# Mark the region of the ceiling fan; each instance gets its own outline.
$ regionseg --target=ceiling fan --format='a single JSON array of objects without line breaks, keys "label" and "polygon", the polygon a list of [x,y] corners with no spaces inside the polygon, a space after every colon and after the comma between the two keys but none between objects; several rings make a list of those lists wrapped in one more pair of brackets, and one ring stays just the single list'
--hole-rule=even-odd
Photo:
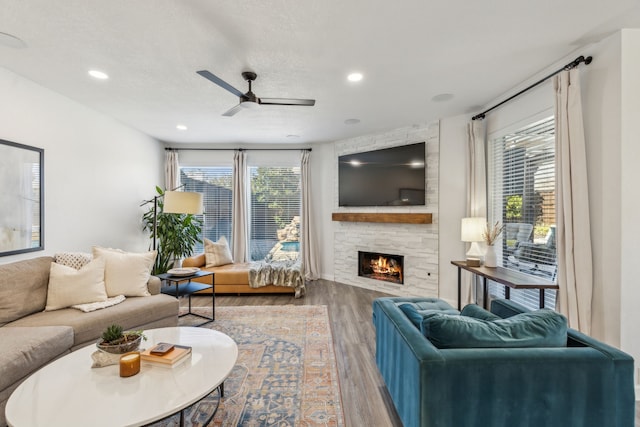
[{"label": "ceiling fan", "polygon": [[302,106],[311,106],[315,105],[315,100],[311,99],[270,98],[258,98],[252,91],[252,83],[257,77],[256,73],[248,71],[242,72],[242,76],[248,83],[249,90],[244,94],[223,80],[207,70],[201,70],[196,73],[216,84],[226,90],[239,97],[239,104],[222,114],[224,116],[232,116],[239,112],[242,108],[251,108],[260,105],[279,105]]}]

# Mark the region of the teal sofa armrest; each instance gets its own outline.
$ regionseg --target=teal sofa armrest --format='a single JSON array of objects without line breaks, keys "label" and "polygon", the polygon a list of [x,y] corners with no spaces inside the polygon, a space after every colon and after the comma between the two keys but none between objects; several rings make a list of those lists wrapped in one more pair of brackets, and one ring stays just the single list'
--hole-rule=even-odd
[{"label": "teal sofa armrest", "polygon": [[378,367],[405,427],[426,425],[422,408],[427,403],[422,391],[431,388],[431,395],[438,395],[439,383],[444,379],[439,376],[443,369],[427,369],[427,365],[438,366],[443,366],[445,362],[439,350],[425,338],[416,327],[397,306],[396,302],[400,301],[413,302],[414,299],[379,298],[373,302],[373,321],[376,331],[376,362]]}]

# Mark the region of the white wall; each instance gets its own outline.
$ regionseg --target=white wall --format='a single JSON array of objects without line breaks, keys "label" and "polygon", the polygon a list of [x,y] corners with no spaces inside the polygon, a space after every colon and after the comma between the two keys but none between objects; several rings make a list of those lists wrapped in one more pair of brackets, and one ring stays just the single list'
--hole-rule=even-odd
[{"label": "white wall", "polygon": [[[640,83],[637,77],[640,73],[640,29],[625,29],[610,36],[589,49],[595,60],[583,73],[582,90],[587,153],[593,258],[594,289],[592,335],[631,354],[634,358],[638,368],[640,360],[640,345],[637,334],[637,326],[640,322],[640,314],[635,303],[640,299],[640,289],[637,285],[637,261],[640,257],[640,247],[637,242],[640,230],[637,218],[640,202],[638,160],[640,156],[636,126],[640,121]],[[638,384],[638,373],[636,368],[636,384]]]},{"label": "white wall", "polygon": [[457,303],[457,268],[450,263],[454,260],[461,260],[465,258],[465,245],[460,239],[460,223],[466,212],[466,192],[467,160],[468,156],[466,138],[466,126],[471,116],[463,115],[440,120],[440,149],[439,208],[440,214],[439,221],[439,297],[455,307]]},{"label": "white wall", "polygon": [[[640,175],[638,164],[640,157],[640,146],[636,127],[640,121],[640,54],[640,29],[622,31],[622,62],[621,87],[622,91],[621,124],[621,200],[620,215],[621,233],[620,252],[621,256],[620,293],[621,297],[620,324],[620,347],[634,355],[636,367],[640,366],[640,342],[636,326],[640,324],[640,312],[637,308],[637,303],[640,298],[637,263],[640,258],[640,246],[638,242],[640,235],[640,223],[637,216],[640,211],[640,193],[638,186]],[[640,384],[640,376],[636,371],[636,384]]]},{"label": "white wall", "polygon": [[620,185],[621,181],[621,63],[620,33],[616,33],[588,50],[594,57],[594,62],[581,72],[582,81],[583,113],[587,151],[589,196],[593,259],[593,275],[594,283],[592,325],[592,334],[616,346],[620,346],[621,282],[621,256],[620,249],[621,229],[620,225],[621,203]]},{"label": "white wall", "polygon": [[44,149],[44,190],[45,194],[44,217],[44,251],[28,253],[0,258],[0,263],[53,254],[60,251],[90,251],[92,245],[102,245],[137,251],[147,249],[148,241],[141,231],[141,201],[153,196],[155,185],[162,183],[164,155],[161,145],[155,140],[129,128],[110,118],[40,86],[0,67],[0,116],[2,120],[0,139],[7,140]]}]

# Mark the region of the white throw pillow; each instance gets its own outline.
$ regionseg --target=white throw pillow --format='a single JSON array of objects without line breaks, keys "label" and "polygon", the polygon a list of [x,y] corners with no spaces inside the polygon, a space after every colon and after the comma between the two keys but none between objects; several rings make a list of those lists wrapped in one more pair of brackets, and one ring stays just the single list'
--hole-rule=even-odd
[{"label": "white throw pillow", "polygon": [[46,306],[45,311],[57,310],[75,305],[103,301],[107,300],[104,277],[105,277],[105,263],[104,259],[95,259],[77,271],[77,269],[53,262],[51,264]]},{"label": "white throw pillow", "polygon": [[204,240],[204,247],[206,263],[206,267],[214,267],[233,263],[231,252],[227,241],[225,237],[222,235],[216,243],[206,238]]},{"label": "white throw pillow", "polygon": [[119,295],[123,295],[128,297],[137,296],[150,296],[147,285],[156,256],[156,251],[152,251],[143,253],[131,253],[116,249],[93,246],[92,250],[94,258],[101,257],[105,259],[105,284],[107,296],[112,297]]}]

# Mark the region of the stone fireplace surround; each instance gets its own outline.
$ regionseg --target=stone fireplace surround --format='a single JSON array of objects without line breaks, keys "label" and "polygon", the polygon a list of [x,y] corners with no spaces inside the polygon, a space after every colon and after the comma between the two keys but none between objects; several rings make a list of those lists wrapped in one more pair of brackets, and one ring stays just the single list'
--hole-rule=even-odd
[{"label": "stone fireplace surround", "polygon": [[[438,187],[439,165],[439,122],[429,124],[402,128],[379,134],[369,135],[337,141],[334,146],[334,213],[430,213],[432,217],[431,224],[392,223],[333,221],[334,240],[334,281],[380,291],[395,295],[438,296]],[[338,207],[338,157],[342,155],[413,143],[426,141],[426,206],[394,207],[350,208]],[[404,255],[404,284],[396,284],[358,276],[358,251]]]}]

